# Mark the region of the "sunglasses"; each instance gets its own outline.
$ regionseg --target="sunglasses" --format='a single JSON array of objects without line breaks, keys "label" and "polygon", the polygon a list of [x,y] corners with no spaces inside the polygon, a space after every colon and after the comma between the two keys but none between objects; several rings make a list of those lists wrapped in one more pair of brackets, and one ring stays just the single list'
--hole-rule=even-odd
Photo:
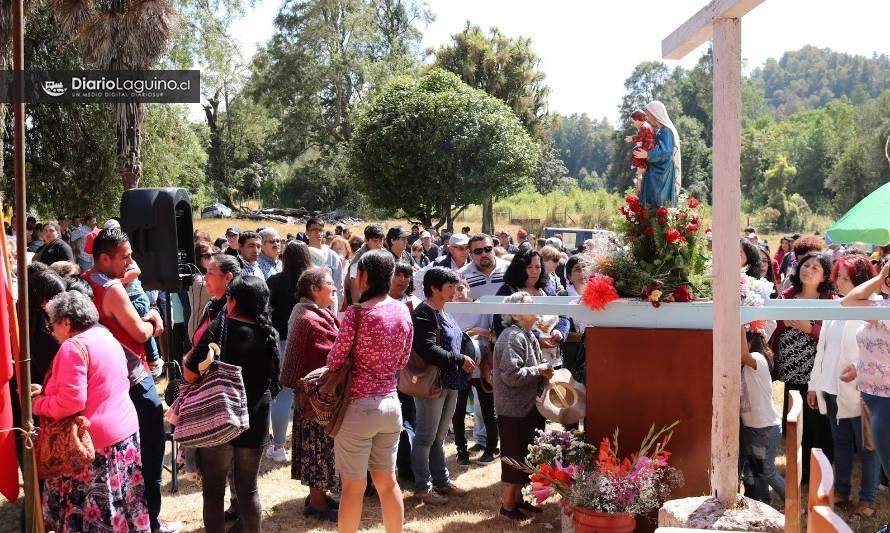
[{"label": "sunglasses", "polygon": [[484,247],[474,248],[471,252],[475,255],[481,255],[485,253],[491,253],[493,250],[493,246],[486,246]]}]

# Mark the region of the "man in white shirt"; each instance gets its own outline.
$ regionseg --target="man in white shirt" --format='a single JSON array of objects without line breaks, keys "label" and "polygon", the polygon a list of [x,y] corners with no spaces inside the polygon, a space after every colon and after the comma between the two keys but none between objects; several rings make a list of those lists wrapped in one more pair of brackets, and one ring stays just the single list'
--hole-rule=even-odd
[{"label": "man in white shirt", "polygon": [[71,244],[77,262],[83,272],[93,267],[93,258],[91,253],[87,253],[84,248],[86,241],[86,236],[97,227],[97,220],[95,215],[89,214],[84,218],[84,223],[71,231]]},{"label": "man in white shirt", "polygon": [[469,249],[469,238],[466,234],[460,233],[455,233],[449,239],[447,253],[439,257],[424,268],[417,271],[414,276],[415,296],[422,300],[426,299],[423,290],[423,279],[425,274],[428,269],[434,266],[441,266],[457,272],[468,263]]},{"label": "man in white shirt", "polygon": [[341,264],[339,255],[335,252],[326,244],[324,244],[324,223],[320,218],[312,217],[306,221],[306,233],[309,241],[308,245],[321,251],[322,260],[318,266],[327,266],[331,271],[331,275],[337,290],[337,298],[334,304],[334,311],[339,310],[339,303],[343,301],[344,295],[343,276]]}]

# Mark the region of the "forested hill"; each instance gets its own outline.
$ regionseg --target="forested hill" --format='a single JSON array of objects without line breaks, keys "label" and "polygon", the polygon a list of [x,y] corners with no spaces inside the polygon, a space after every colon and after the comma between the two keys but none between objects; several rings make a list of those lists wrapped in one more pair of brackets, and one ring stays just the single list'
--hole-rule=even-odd
[{"label": "forested hill", "polygon": [[890,58],[886,55],[875,55],[871,58],[832,51],[808,45],[797,51],[786,52],[778,61],[771,58],[751,73],[750,79],[763,90],[770,109],[777,118],[785,117],[803,108],[819,107],[833,100],[846,96],[855,104],[877,96],[890,87]]}]

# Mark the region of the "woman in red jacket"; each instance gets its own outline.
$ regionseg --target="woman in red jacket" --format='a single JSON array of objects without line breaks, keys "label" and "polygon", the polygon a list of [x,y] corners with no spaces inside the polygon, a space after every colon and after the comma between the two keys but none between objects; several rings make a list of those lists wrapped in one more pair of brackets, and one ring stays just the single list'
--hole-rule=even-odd
[{"label": "woman in red jacket", "polygon": [[[335,302],[337,290],[328,268],[324,267],[309,268],[301,275],[297,284],[298,303],[294,307],[289,318],[286,350],[281,369],[280,381],[283,386],[297,389],[300,384],[300,379],[310,372],[325,365],[328,353],[332,347],[339,331],[339,322],[330,308]],[[298,404],[294,406],[291,477],[310,487],[310,495],[304,510],[304,516],[315,516],[321,520],[336,522],[338,514],[336,502],[326,497],[326,492],[339,492],[340,483],[334,467],[334,440],[326,435],[324,427],[313,421],[302,419],[300,408]]]}]

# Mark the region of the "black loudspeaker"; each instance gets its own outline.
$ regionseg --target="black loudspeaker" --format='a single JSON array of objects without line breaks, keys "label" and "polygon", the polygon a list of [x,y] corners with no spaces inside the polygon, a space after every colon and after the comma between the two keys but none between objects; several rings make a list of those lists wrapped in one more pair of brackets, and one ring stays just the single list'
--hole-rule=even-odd
[{"label": "black loudspeaker", "polygon": [[137,188],[125,191],[121,200],[121,227],[129,236],[133,252],[133,257],[141,270],[140,280],[146,290],[178,291],[184,280],[190,277],[190,265],[195,263],[193,234],[192,209],[187,191],[182,188]]}]

